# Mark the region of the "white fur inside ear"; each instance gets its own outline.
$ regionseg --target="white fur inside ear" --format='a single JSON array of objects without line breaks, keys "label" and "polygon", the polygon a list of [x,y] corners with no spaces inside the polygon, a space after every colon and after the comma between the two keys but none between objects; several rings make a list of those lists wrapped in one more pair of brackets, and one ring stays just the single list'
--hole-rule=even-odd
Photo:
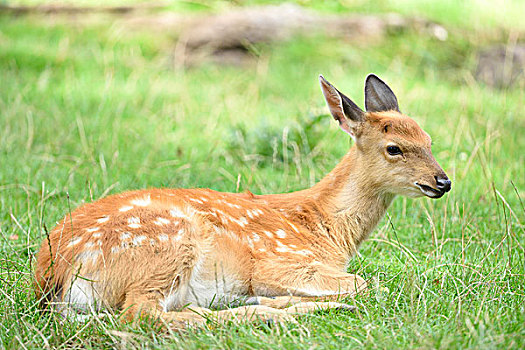
[{"label": "white fur inside ear", "polygon": [[359,109],[350,99],[338,92],[338,90],[321,76],[319,78],[321,89],[325,98],[327,104],[329,108],[330,112],[334,118],[338,122],[341,129],[355,139],[355,133],[352,129],[357,126],[357,122],[348,117],[345,113],[345,102],[342,98],[347,98],[349,104],[349,108]]},{"label": "white fur inside ear", "polygon": [[343,101],[341,97],[334,88],[333,90],[332,88],[333,95],[337,98],[339,102],[339,106],[342,118],[343,119],[339,121],[339,125],[342,130],[349,135],[355,140],[355,136],[353,132],[352,131],[351,125],[352,121],[348,119],[345,115],[343,105]]},{"label": "white fur inside ear", "polygon": [[353,132],[352,133],[351,129],[347,129],[341,124],[339,124],[339,125],[341,129],[342,130],[347,134],[351,136],[354,141],[355,141],[355,136]]}]

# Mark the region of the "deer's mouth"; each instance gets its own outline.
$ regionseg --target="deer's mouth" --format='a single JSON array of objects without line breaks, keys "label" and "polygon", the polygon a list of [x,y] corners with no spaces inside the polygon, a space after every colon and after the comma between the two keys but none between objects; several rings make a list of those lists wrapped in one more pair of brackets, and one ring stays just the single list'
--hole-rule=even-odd
[{"label": "deer's mouth", "polygon": [[421,191],[425,196],[432,198],[441,198],[445,193],[445,191],[442,191],[438,189],[436,189],[427,185],[421,184],[416,182],[415,184]]}]

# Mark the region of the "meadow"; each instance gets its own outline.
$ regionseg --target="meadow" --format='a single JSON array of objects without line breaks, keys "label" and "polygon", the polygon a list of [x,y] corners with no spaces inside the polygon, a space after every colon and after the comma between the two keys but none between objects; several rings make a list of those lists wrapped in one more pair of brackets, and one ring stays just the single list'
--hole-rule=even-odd
[{"label": "meadow", "polygon": [[[525,347],[525,149],[524,83],[499,90],[478,82],[473,77],[478,49],[497,43],[510,44],[525,40],[525,28],[519,17],[525,8],[519,1],[499,2],[472,0],[463,2],[402,0],[396,3],[388,1],[323,2],[303,1],[303,5],[327,13],[383,13],[395,11],[403,15],[417,15],[439,22],[449,31],[446,41],[409,31],[392,32],[380,40],[364,42],[316,36],[294,38],[283,43],[255,46],[251,63],[240,67],[206,63],[193,67],[174,66],[172,57],[177,38],[169,33],[143,29],[130,30],[116,24],[111,16],[77,23],[67,16],[16,16],[0,13],[0,348],[270,348],[401,348],[484,349]],[[41,241],[63,215],[80,204],[126,190],[156,187],[205,187],[227,192],[282,193],[310,187],[328,173],[351,146],[351,142],[329,115],[316,78],[321,73],[362,107],[364,78],[372,71],[393,87],[403,112],[413,117],[434,139],[433,154],[452,180],[452,191],[439,200],[396,198],[388,213],[348,267],[369,281],[371,292],[346,301],[358,307],[356,312],[332,311],[298,317],[298,324],[275,325],[257,324],[210,325],[203,329],[182,332],[166,331],[146,320],[137,325],[121,323],[117,316],[78,322],[40,311],[33,290],[32,264]],[[174,2],[165,10],[183,13],[215,11],[269,1],[211,2]]]}]

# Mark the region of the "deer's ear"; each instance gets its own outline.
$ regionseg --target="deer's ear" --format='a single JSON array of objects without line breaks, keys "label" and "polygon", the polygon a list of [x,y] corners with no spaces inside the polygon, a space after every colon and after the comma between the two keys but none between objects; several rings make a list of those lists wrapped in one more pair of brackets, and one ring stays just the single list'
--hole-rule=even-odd
[{"label": "deer's ear", "polygon": [[355,127],[364,120],[364,112],[352,101],[348,97],[341,93],[321,75],[319,77],[321,88],[330,111],[334,119],[338,121],[341,128],[353,137],[355,137]]},{"label": "deer's ear", "polygon": [[374,74],[369,74],[366,79],[365,86],[365,105],[366,111],[371,112],[380,112],[393,110],[399,112],[399,108],[398,104],[397,99],[392,90],[388,87],[389,86]]}]

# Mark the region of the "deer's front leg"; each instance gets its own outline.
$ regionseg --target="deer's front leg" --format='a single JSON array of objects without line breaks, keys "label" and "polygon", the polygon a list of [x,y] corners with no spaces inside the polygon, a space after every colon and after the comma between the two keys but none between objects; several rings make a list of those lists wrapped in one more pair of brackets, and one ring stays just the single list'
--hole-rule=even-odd
[{"label": "deer's front leg", "polygon": [[[254,285],[254,291],[261,296],[252,298],[252,302],[256,304],[269,306],[275,308],[286,308],[299,303],[312,302],[325,303],[318,306],[324,309],[331,305],[335,307],[337,303],[327,304],[327,302],[335,302],[347,297],[352,297],[358,294],[366,291],[367,285],[366,281],[358,275],[343,273],[330,268],[316,266],[315,270],[311,269],[307,270],[309,274],[304,274],[305,269],[298,269],[283,271],[279,274],[275,273],[278,269],[274,270],[274,274],[259,274],[257,279],[253,281]],[[336,307],[341,307],[342,303]]]}]

